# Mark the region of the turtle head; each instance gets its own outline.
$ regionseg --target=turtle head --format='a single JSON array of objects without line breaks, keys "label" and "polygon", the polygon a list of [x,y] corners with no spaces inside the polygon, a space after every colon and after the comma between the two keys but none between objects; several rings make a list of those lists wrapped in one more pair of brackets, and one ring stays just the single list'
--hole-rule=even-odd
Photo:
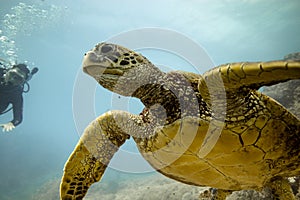
[{"label": "turtle head", "polygon": [[142,55],[124,47],[115,44],[105,43],[99,43],[91,50],[86,53],[84,57],[82,66],[84,72],[96,79],[98,83],[109,90],[125,96],[132,96],[132,95],[139,85],[143,84],[142,82],[149,79],[153,70],[158,72],[158,68],[153,65]]}]

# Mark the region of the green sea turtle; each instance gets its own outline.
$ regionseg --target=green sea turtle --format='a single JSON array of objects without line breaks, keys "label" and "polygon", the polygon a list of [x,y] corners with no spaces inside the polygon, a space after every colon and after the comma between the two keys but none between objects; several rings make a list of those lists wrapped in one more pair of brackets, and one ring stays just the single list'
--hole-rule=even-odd
[{"label": "green sea turtle", "polygon": [[83,62],[83,70],[96,79],[98,83],[109,90],[121,95],[139,98],[145,107],[140,115],[136,115],[123,111],[110,111],[102,115],[92,122],[85,130],[75,149],[65,165],[64,172],[60,188],[61,200],[82,199],[92,184],[100,180],[108,164],[121,145],[131,136],[136,143],[139,150],[145,159],[159,172],[168,177],[184,183],[200,186],[209,186],[218,189],[214,199],[223,199],[233,191],[247,189],[259,190],[264,187],[271,187],[274,199],[295,199],[286,177],[300,176],[300,123],[299,119],[274,100],[262,94],[257,90],[262,86],[271,85],[293,79],[300,79],[300,61],[287,59],[267,62],[249,62],[225,64],[212,69],[202,75],[182,71],[162,72],[143,56],[133,51],[118,45],[105,43],[100,43],[85,55]]}]

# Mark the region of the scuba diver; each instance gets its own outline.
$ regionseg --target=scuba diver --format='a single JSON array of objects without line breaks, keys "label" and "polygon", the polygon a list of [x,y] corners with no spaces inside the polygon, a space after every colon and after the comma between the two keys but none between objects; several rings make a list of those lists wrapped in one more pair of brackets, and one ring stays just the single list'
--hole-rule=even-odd
[{"label": "scuba diver", "polygon": [[[0,115],[4,114],[13,109],[13,120],[5,124],[0,124],[3,128],[3,132],[7,132],[12,130],[18,125],[22,122],[23,116],[23,92],[29,92],[29,84],[26,82],[31,79],[32,75],[38,71],[38,68],[34,68],[30,71],[26,64],[15,64],[10,68],[6,68],[5,65],[0,62],[0,64],[4,67],[0,67]],[[26,91],[24,89],[25,83],[28,87]],[[9,103],[13,106],[8,109]]]}]

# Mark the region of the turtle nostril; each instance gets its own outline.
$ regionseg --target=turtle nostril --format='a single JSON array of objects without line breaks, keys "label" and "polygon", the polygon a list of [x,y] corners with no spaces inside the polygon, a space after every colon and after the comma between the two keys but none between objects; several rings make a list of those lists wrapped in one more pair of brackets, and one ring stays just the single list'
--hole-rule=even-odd
[{"label": "turtle nostril", "polygon": [[98,57],[95,53],[90,51],[91,52],[88,52],[84,55],[87,56],[89,60],[93,62],[97,62],[98,61]]},{"label": "turtle nostril", "polygon": [[109,45],[105,44],[107,45],[103,45],[101,48],[101,52],[103,53],[107,53],[113,50],[113,48]]}]

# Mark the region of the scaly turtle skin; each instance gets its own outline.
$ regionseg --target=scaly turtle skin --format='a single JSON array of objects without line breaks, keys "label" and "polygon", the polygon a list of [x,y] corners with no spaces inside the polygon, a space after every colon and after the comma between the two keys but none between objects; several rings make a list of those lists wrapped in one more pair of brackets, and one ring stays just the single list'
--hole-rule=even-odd
[{"label": "scaly turtle skin", "polygon": [[62,200],[82,199],[91,185],[100,180],[111,159],[121,145],[131,136],[135,141],[143,157],[159,172],[171,178],[191,185],[208,186],[219,189],[214,199],[225,199],[226,195],[235,190],[250,189],[258,190],[264,187],[270,187],[275,199],[295,199],[290,186],[285,177],[300,176],[300,123],[299,119],[274,100],[256,90],[262,86],[274,84],[292,79],[300,79],[300,61],[288,60],[282,60],[267,62],[256,62],[234,63],[219,66],[201,75],[180,71],[175,71],[167,73],[161,71],[140,54],[120,46],[112,44],[100,43],[85,55],[83,63],[83,70],[96,79],[99,84],[112,91],[121,95],[139,98],[146,107],[140,115],[134,115],[124,111],[110,111],[102,115],[92,122],[86,129],[75,149],[66,163],[60,189]]}]

